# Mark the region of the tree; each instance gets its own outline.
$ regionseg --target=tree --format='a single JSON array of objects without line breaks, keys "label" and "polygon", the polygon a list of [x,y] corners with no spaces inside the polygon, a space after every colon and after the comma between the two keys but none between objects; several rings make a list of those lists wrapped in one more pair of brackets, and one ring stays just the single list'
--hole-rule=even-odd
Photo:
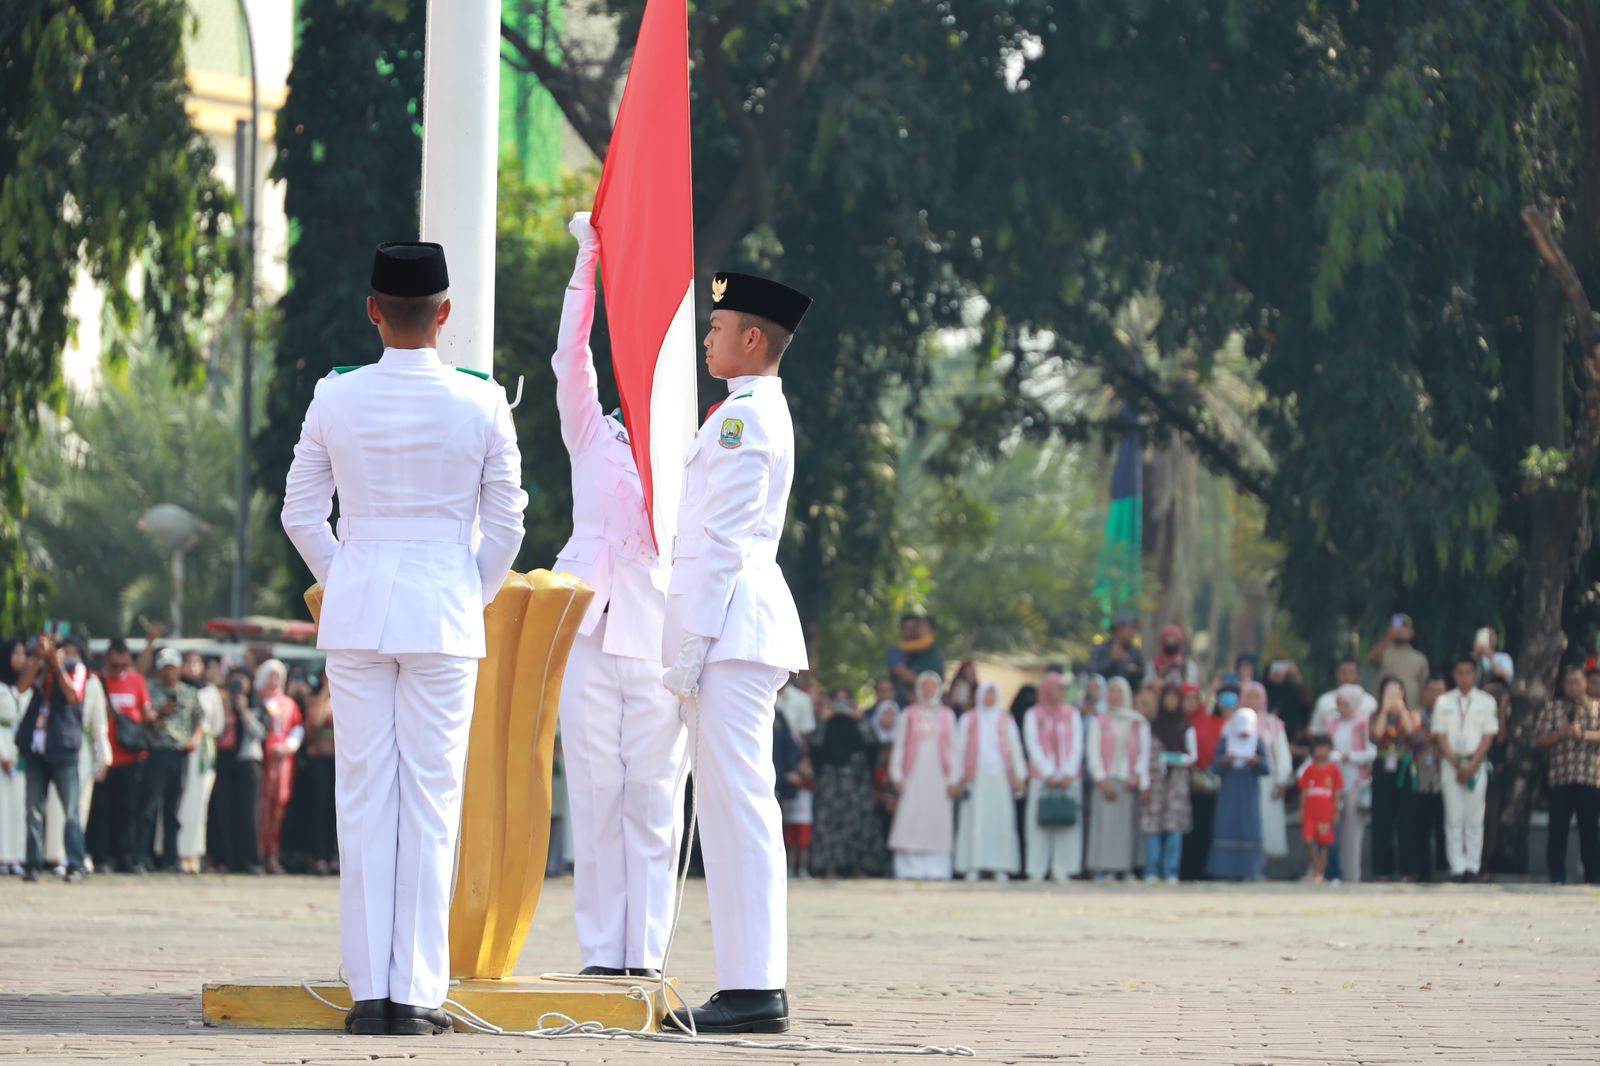
[{"label": "tree", "polygon": [[[70,396],[64,418],[51,420],[27,454],[29,472],[25,490],[32,505],[22,529],[32,559],[51,574],[55,588],[47,602],[50,616],[69,619],[100,637],[136,631],[139,618],[165,619],[172,594],[167,555],[137,526],[142,514],[158,503],[179,504],[210,527],[187,557],[183,610],[187,630],[196,631],[203,619],[227,614],[234,549],[235,471],[239,448],[238,388],[218,377],[200,389],[176,381],[168,358],[145,346],[148,339],[140,335],[124,369],[110,374],[96,394]],[[267,545],[259,531],[277,523],[259,496],[252,508],[252,544]]]},{"label": "tree", "polygon": [[[896,541],[894,477],[898,444],[884,425],[883,396],[901,384],[916,390],[928,377],[921,341],[930,330],[958,322],[965,291],[959,277],[975,250],[930,227],[930,218],[953,210],[959,160],[982,139],[984,89],[999,82],[1001,59],[981,36],[951,30],[946,4],[931,3],[842,5],[823,0],[759,4],[744,0],[694,4],[690,15],[698,274],[744,268],[780,278],[817,298],[787,362],[786,393],[796,414],[797,456],[790,529],[780,556],[787,571],[807,578],[794,584],[802,619],[817,661],[848,660],[863,629],[883,633],[902,564]],[[617,98],[637,34],[641,0],[614,0],[598,6],[614,18],[615,44],[598,55],[547,25],[540,36],[503,26],[509,61],[537,74],[590,148],[603,159],[610,136],[610,102]],[[940,476],[953,476],[972,447],[994,446],[1002,427],[975,416],[941,460]],[[993,372],[1000,354],[985,335],[970,356]],[[998,18],[1009,5],[997,0],[973,5]],[[703,402],[716,400],[721,385],[703,380]]]},{"label": "tree", "polygon": [[[377,341],[364,313],[372,251],[381,241],[413,238],[418,230],[425,0],[308,0],[300,5],[297,43],[286,102],[277,119],[277,159],[271,176],[286,183],[285,208],[290,221],[289,288],[279,305],[282,323],[267,396],[266,419],[256,437],[254,459],[257,483],[279,504],[303,417],[317,382],[335,366],[371,361]],[[304,589],[314,580],[285,538],[275,537],[293,588]]]},{"label": "tree", "polygon": [[212,175],[211,149],[188,121],[182,43],[188,12],[182,0],[17,0],[0,10],[0,338],[0,594],[0,631],[16,632],[39,622],[44,593],[39,572],[22,551],[18,522],[28,509],[20,459],[25,443],[38,433],[40,407],[61,410],[65,402],[61,358],[75,328],[68,300],[81,271],[103,291],[111,327],[106,354],[114,365],[126,356],[120,338],[145,320],[180,380],[196,380],[202,364],[195,327],[226,264],[222,233],[230,202]]},{"label": "tree", "polygon": [[[1090,362],[1151,420],[1179,430],[1207,463],[1265,504],[1269,531],[1288,553],[1279,589],[1297,624],[1325,656],[1396,608],[1411,610],[1435,660],[1465,646],[1477,624],[1502,623],[1518,656],[1520,689],[1504,818],[1525,825],[1533,776],[1525,748],[1532,711],[1550,691],[1573,617],[1571,587],[1590,539],[1592,460],[1600,440],[1600,384],[1586,342],[1600,200],[1600,86],[1589,70],[1599,12],[1586,0],[1484,6],[1460,0],[1426,4],[1340,5],[1264,1],[1103,4],[1061,20],[1044,0],[1015,6],[1021,64],[990,132],[1000,143],[1028,144],[1032,166],[1018,170],[1002,152],[974,158],[969,187],[1003,182],[1020,209],[993,215],[979,202],[947,224],[993,250],[983,290],[1017,327],[1053,330],[1052,358]],[[1131,291],[1148,289],[1163,300],[1162,348],[1213,352],[1227,333],[1240,333],[1267,397],[1257,417],[1275,463],[1268,469],[1231,444],[1193,394],[1141,371],[1109,338],[1111,316]],[[1525,833],[1503,832],[1502,869],[1525,861]]]}]

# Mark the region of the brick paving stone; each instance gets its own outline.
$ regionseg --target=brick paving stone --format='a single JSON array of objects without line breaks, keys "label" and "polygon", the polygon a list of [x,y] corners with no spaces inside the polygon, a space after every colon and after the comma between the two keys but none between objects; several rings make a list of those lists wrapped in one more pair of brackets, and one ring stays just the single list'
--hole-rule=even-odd
[{"label": "brick paving stone", "polygon": [[[986,1062],[1120,1062],[1141,1059],[1239,1063],[1600,1062],[1600,1038],[1590,1005],[1600,987],[1600,893],[1585,888],[1346,886],[1066,886],[798,882],[790,888],[793,1039],[835,1043],[967,1044]],[[723,1048],[459,1035],[407,1041],[322,1034],[207,1029],[199,1024],[199,987],[205,980],[333,975],[337,970],[337,898],[332,879],[101,877],[76,886],[0,879],[0,913],[8,916],[0,963],[0,1061],[242,1064],[465,1063],[809,1063],[854,1058]],[[519,974],[575,967],[570,880],[547,884]],[[704,885],[691,885],[671,967],[693,1000],[714,990]]]}]

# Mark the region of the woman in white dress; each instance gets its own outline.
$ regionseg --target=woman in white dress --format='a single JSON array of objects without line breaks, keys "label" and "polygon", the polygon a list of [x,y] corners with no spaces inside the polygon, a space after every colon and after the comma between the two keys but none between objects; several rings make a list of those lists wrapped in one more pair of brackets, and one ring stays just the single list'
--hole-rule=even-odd
[{"label": "woman in white dress", "polygon": [[1258,780],[1261,796],[1262,846],[1264,857],[1268,859],[1287,857],[1288,852],[1287,822],[1284,798],[1295,776],[1285,722],[1270,710],[1265,687],[1256,681],[1247,681],[1241,687],[1240,706],[1256,710],[1260,743],[1267,753],[1271,771]]},{"label": "woman in white dress", "polygon": [[18,760],[19,754],[13,733],[23,716],[33,693],[22,693],[14,686],[27,663],[26,647],[21,641],[9,640],[4,643],[4,656],[0,658],[0,874],[21,874],[25,855],[26,807],[25,777]]},{"label": "woman in white dress", "polygon": [[1014,718],[1001,706],[998,685],[987,681],[979,687],[976,707],[959,720],[961,774],[965,792],[959,815],[956,841],[955,870],[974,882],[985,871],[1001,882],[1020,871],[1021,859],[1014,802],[1025,793],[1027,770],[1021,735]]},{"label": "woman in white dress", "polygon": [[216,776],[216,742],[224,728],[224,710],[220,690],[206,678],[206,660],[197,652],[191,651],[185,654],[182,680],[196,689],[202,712],[202,733],[200,743],[188,756],[184,789],[179,809],[179,868],[186,873],[199,873],[206,850],[208,810]]},{"label": "woman in white dress", "polygon": [[[1030,782],[1025,817],[1027,875],[1030,881],[1042,881],[1048,875],[1064,882],[1081,872],[1083,851],[1081,809],[1083,748],[1079,710],[1065,702],[1066,679],[1061,672],[1053,670],[1045,673],[1040,685],[1038,702],[1025,713],[1023,728],[1024,743],[1028,757]],[[1038,813],[1040,795],[1047,790],[1064,791],[1080,804],[1080,820],[1072,826],[1040,827]]]},{"label": "woman in white dress", "polygon": [[1091,825],[1086,865],[1097,880],[1131,874],[1137,858],[1141,796],[1149,787],[1148,756],[1151,744],[1149,722],[1133,707],[1131,688],[1125,678],[1113,677],[1107,683],[1107,711],[1091,720],[1086,746],[1089,774],[1097,791]]},{"label": "woman in white dress", "polygon": [[938,673],[922,672],[915,684],[916,700],[897,715],[893,730],[893,743],[889,765],[890,778],[898,795],[889,841],[894,861],[894,876],[899,879],[944,880],[951,879],[954,838],[953,794],[958,778],[955,748],[957,727],[954,712],[941,702],[942,682]]}]

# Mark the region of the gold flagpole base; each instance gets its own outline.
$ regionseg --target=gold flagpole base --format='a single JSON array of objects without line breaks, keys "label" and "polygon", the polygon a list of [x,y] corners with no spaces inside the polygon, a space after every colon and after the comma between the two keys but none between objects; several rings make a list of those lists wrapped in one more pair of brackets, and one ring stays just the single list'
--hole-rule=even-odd
[{"label": "gold flagpole base", "polygon": [[[665,1008],[658,985],[640,980],[649,992],[649,1000],[641,1000],[628,986],[607,979],[589,983],[567,980],[556,981],[532,977],[513,977],[502,979],[468,979],[452,985],[449,998],[490,1024],[509,1032],[520,1032],[549,1027],[567,1024],[556,1013],[576,1022],[597,1022],[607,1027],[659,1033]],[[299,981],[288,979],[252,979],[247,981],[208,983],[202,988],[202,1013],[206,1026],[261,1029],[342,1031],[344,1014],[350,1003],[349,990],[339,981],[327,979],[309,981],[312,989],[339,1009],[331,1008],[318,1001]],[[674,981],[669,980],[669,995],[675,1010],[683,1010]],[[464,1032],[476,1031],[458,1021],[455,1029]]]}]

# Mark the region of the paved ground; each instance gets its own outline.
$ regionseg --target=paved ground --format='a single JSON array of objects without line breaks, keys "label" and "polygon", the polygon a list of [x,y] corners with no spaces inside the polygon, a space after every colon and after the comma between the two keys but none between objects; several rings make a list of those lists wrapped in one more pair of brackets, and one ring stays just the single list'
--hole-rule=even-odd
[{"label": "paved ground", "polygon": [[[815,1041],[967,1043],[987,1062],[1178,1060],[1239,1063],[1600,1062],[1600,893],[1585,889],[1465,887],[1393,888],[1055,886],[805,882],[792,892],[794,1037]],[[490,1062],[833,1062],[842,1056],[452,1035],[429,1041],[206,1029],[199,1024],[199,986],[206,979],[331,974],[337,967],[335,885],[327,879],[98,878],[78,887],[0,879],[0,1062],[228,1063]],[[548,886],[520,972],[535,973],[573,963],[570,881]],[[693,993],[712,989],[704,886],[692,884],[675,968]]]}]

